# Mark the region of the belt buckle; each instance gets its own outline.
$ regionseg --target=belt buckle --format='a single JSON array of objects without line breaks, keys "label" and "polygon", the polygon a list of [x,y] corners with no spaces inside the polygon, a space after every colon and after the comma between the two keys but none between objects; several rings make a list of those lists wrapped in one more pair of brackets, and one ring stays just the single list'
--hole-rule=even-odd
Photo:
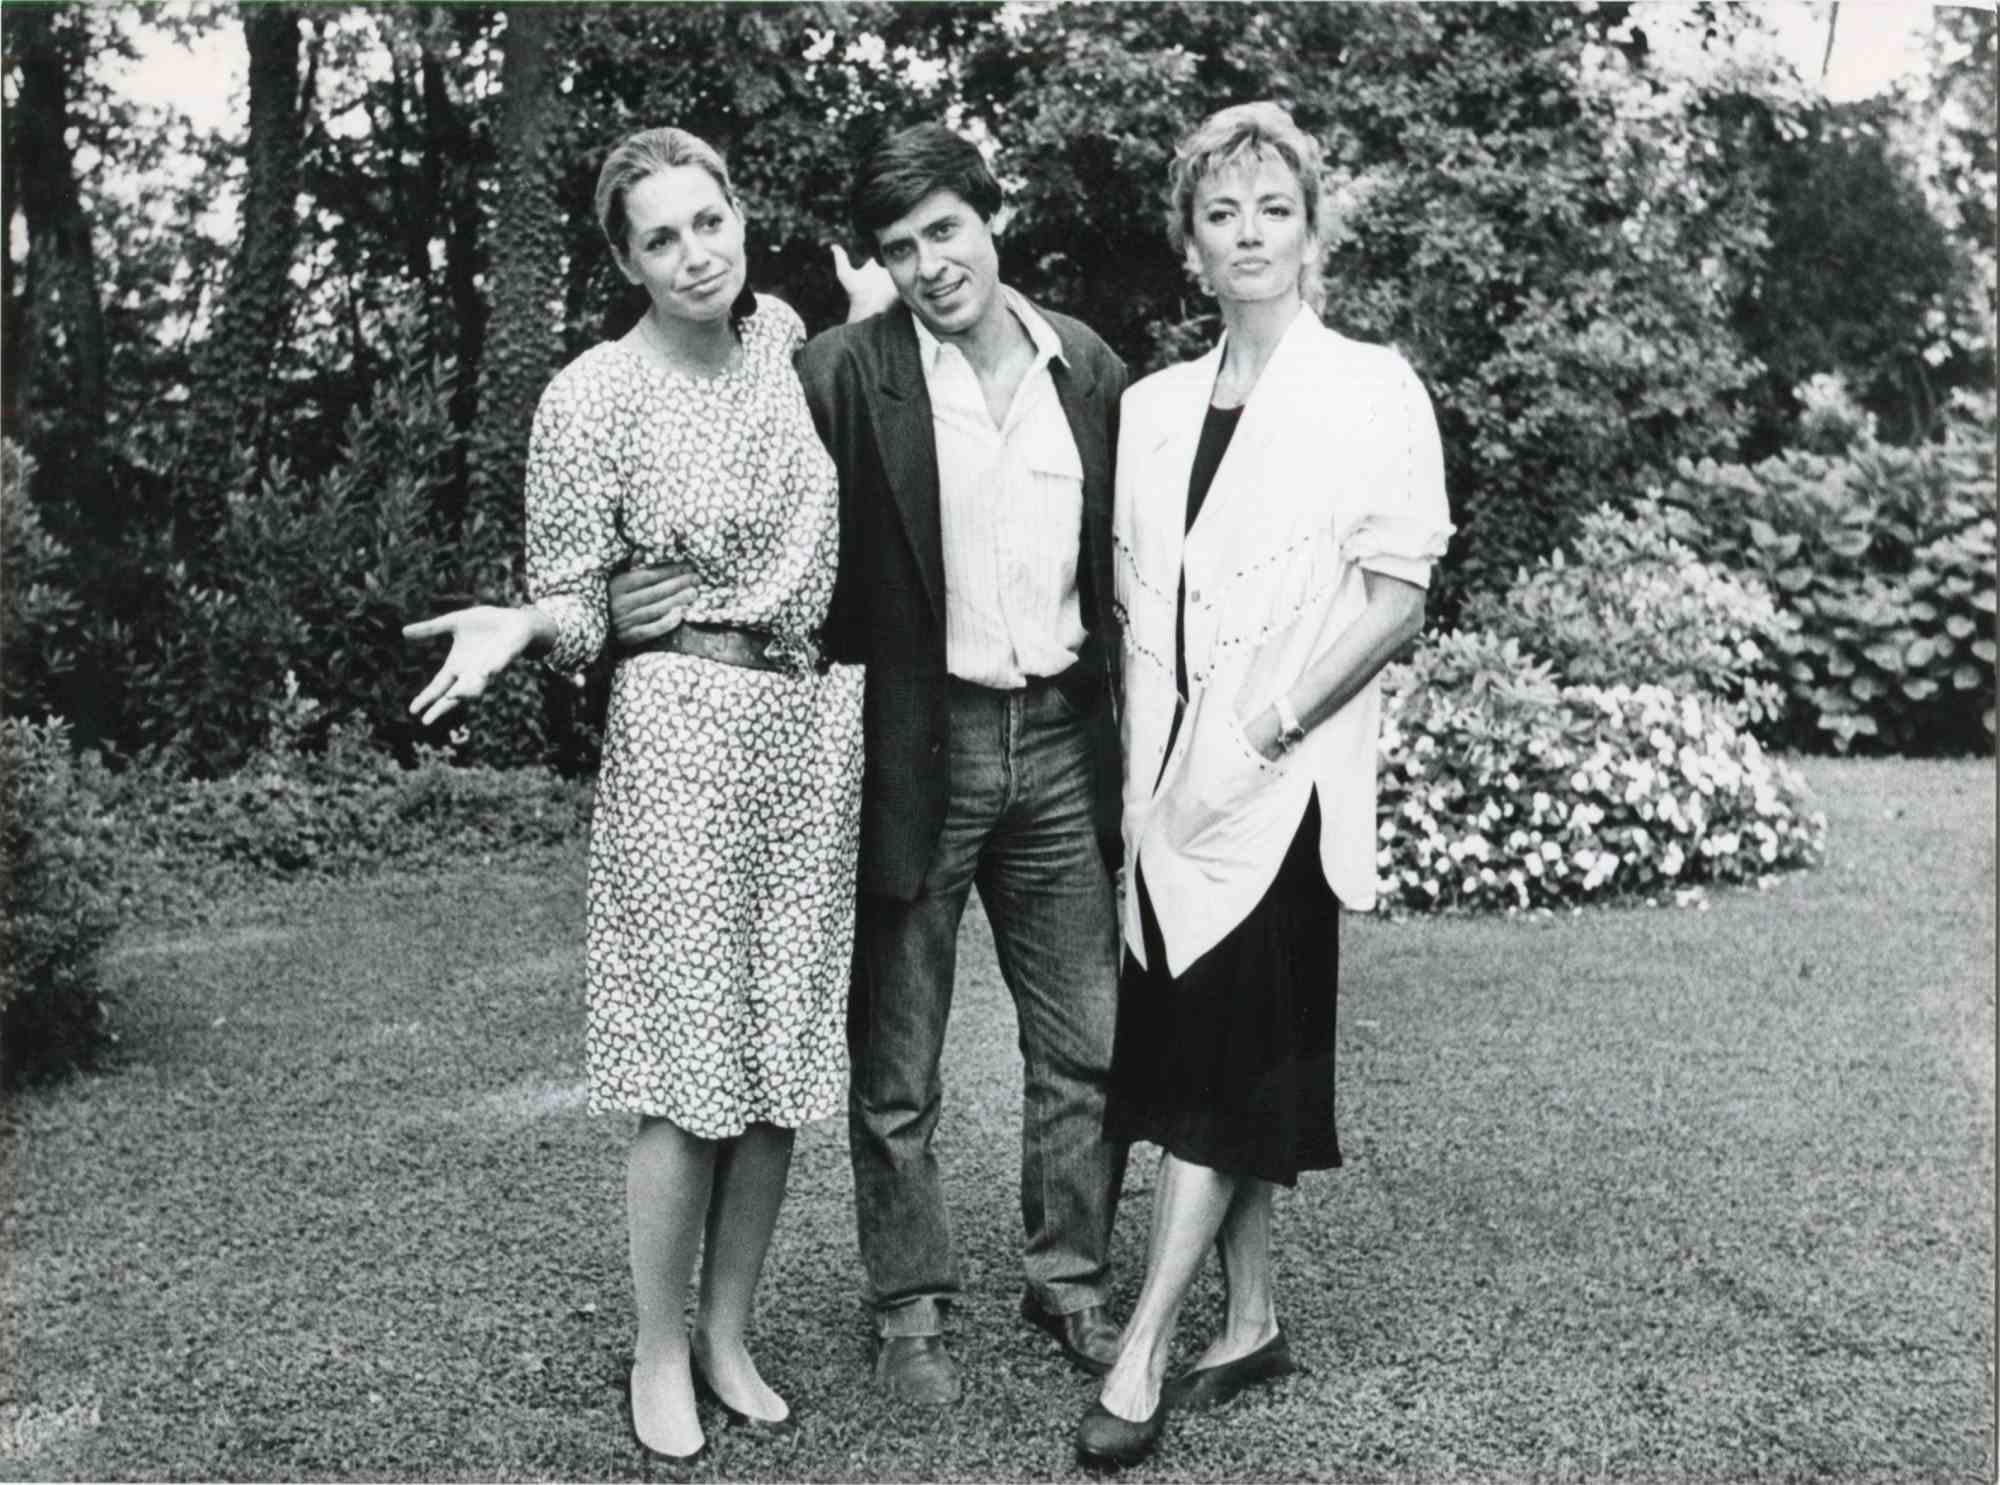
[{"label": "belt buckle", "polygon": [[802,675],[813,672],[824,672],[826,665],[821,649],[810,635],[791,635],[773,632],[765,638],[758,652],[762,661],[771,668],[795,675]]}]

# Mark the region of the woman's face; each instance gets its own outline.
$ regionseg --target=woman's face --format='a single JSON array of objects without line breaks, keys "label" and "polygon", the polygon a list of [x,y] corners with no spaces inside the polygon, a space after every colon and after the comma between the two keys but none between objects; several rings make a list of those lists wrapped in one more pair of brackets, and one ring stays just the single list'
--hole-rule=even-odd
[{"label": "woman's face", "polygon": [[713,176],[697,164],[658,170],[628,188],[623,199],[627,220],[626,244],[618,256],[620,270],[630,282],[644,286],[658,312],[676,319],[705,323],[726,317],[743,287],[746,275],[743,221]]},{"label": "woman's face", "polygon": [[1305,207],[1298,181],[1285,161],[1268,153],[1238,159],[1202,179],[1196,186],[1188,248],[1189,267],[1209,283],[1219,300],[1247,303],[1298,295],[1302,268],[1313,248]]}]

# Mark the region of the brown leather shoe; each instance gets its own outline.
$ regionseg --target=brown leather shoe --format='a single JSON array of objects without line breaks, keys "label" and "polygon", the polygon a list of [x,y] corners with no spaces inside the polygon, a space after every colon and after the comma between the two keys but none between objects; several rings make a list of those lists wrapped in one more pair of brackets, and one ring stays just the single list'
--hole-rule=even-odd
[{"label": "brown leather shoe", "polygon": [[1120,1327],[1112,1322],[1104,1306],[1091,1306],[1063,1315],[1049,1313],[1030,1295],[1024,1294],[1021,1304],[1022,1317],[1055,1339],[1071,1362],[1089,1374],[1102,1375],[1108,1372],[1117,1359],[1121,1335]]},{"label": "brown leather shoe", "polygon": [[888,1336],[879,1338],[874,1371],[877,1387],[898,1400],[931,1405],[945,1405],[957,1401],[963,1391],[959,1367],[946,1348],[942,1335]]}]

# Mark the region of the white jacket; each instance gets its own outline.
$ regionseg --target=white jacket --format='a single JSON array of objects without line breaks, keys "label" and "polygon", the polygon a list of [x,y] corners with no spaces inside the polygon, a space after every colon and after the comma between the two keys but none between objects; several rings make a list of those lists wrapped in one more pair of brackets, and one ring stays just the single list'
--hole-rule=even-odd
[{"label": "white jacket", "polygon": [[[1242,726],[1293,684],[1365,607],[1363,567],[1422,585],[1451,534],[1439,440],[1429,397],[1399,352],[1339,336],[1303,307],[1259,378],[1193,527],[1183,535],[1190,470],[1223,348],[1138,381],[1123,396],[1116,476],[1116,593],[1124,634],[1124,860],[1141,866],[1175,976],[1245,918],[1274,878],[1315,787],[1322,811],[1321,859],[1328,883],[1346,907],[1366,911],[1375,902],[1377,684],[1373,681],[1275,764],[1250,746]],[[1175,598],[1185,564],[1188,712],[1161,774],[1175,698]],[[1128,872],[1122,913],[1126,945],[1143,959],[1134,873]]]}]

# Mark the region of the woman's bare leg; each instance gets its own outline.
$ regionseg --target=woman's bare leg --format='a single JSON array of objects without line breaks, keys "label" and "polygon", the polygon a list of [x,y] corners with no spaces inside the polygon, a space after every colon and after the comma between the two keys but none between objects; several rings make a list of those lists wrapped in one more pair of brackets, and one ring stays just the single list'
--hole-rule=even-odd
[{"label": "woman's bare leg", "polygon": [[695,1359],[711,1385],[727,1405],[755,1419],[778,1421],[788,1416],[788,1405],[761,1377],[747,1347],[756,1288],[784,1194],[794,1143],[794,1130],[758,1123],[721,1148],[709,1210],[694,1338]]},{"label": "woman's bare leg", "polygon": [[628,1153],[627,1200],[629,1249],[638,1331],[631,1377],[633,1422],[642,1444],[676,1456],[694,1453],[704,1442],[693,1395],[684,1309],[709,1206],[717,1144],[690,1134],[664,1118],[642,1117]]},{"label": "woman's bare leg", "polygon": [[1270,1182],[1248,1177],[1241,1179],[1220,1230],[1218,1243],[1226,1282],[1227,1303],[1224,1329],[1196,1362],[1197,1367],[1215,1366],[1251,1353],[1274,1338],[1278,1330],[1272,1282],[1271,1237],[1274,1188]]},{"label": "woman's bare leg", "polygon": [[1181,1304],[1230,1210],[1242,1177],[1183,1162],[1170,1154],[1162,1158],[1156,1180],[1147,1272],[1133,1312],[1124,1329],[1119,1357],[1103,1384],[1099,1399],[1112,1414],[1135,1423],[1150,1417],[1156,1411]]}]

